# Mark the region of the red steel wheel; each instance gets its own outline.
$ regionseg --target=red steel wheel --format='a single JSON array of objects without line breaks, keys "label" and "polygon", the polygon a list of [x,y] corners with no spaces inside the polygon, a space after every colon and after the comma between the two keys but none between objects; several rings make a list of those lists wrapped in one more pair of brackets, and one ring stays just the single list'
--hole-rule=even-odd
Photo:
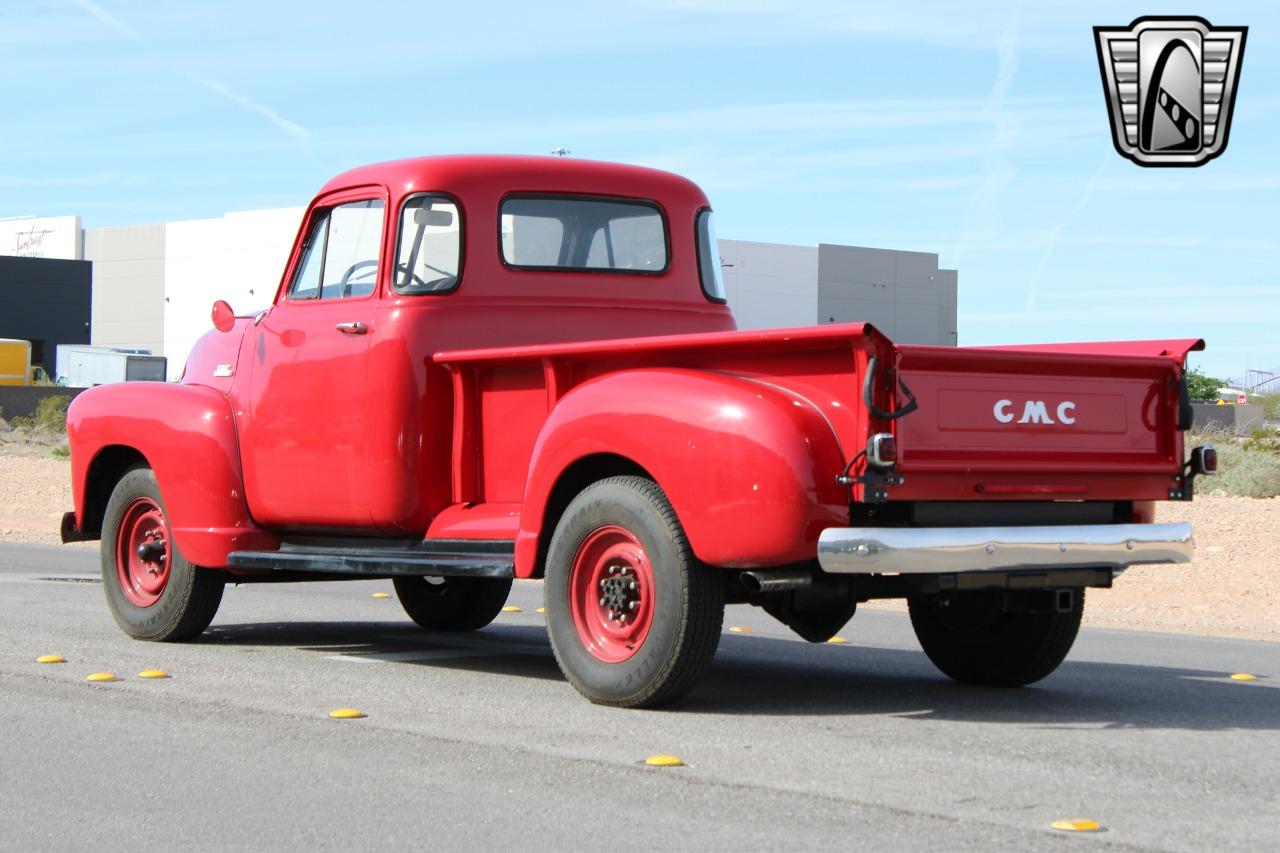
[{"label": "red steel wheel", "polygon": [[585,649],[596,658],[607,663],[619,663],[632,657],[644,642],[652,625],[654,610],[654,575],[646,549],[630,531],[615,525],[606,525],[590,533],[582,542],[573,558],[570,583],[570,609],[574,626]]},{"label": "red steel wheel", "polygon": [[151,497],[137,497],[124,509],[116,538],[116,567],[122,590],[129,601],[140,607],[149,607],[159,600],[169,580],[171,561],[168,530],[162,508]]},{"label": "red steel wheel", "polygon": [[593,703],[632,708],[653,707],[675,701],[691,689],[709,665],[719,640],[723,619],[725,587],[724,574],[697,561],[667,497],[653,480],[633,475],[621,475],[600,480],[584,488],[568,503],[558,521],[547,550],[544,589],[548,633],[556,660],[569,682]]}]

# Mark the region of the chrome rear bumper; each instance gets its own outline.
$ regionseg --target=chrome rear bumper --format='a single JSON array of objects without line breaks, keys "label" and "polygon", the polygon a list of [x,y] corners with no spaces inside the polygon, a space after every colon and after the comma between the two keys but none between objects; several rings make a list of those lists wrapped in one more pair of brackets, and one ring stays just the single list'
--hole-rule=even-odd
[{"label": "chrome rear bumper", "polygon": [[1195,549],[1190,523],[1160,524],[1075,525],[1012,527],[856,528],[829,528],[820,535],[817,558],[824,572],[844,574],[929,574],[1104,567],[1120,569],[1137,564],[1190,562]]}]

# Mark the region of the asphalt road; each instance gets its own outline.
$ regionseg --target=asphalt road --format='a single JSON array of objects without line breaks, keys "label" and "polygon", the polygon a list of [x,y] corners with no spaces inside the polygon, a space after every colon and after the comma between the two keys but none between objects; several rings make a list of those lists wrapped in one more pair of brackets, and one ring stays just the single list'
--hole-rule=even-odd
[{"label": "asphalt road", "polygon": [[[196,643],[173,645],[132,642],[117,630],[103,599],[95,551],[0,544],[0,848],[8,850],[365,849],[1054,849],[1080,845],[1184,850],[1275,849],[1280,829],[1280,645],[1101,630],[1085,631],[1059,672],[1035,687],[1008,691],[959,687],[940,676],[918,650],[904,615],[861,611],[844,631],[845,645],[808,645],[753,608],[731,606],[725,624],[751,627],[752,634],[725,634],[710,676],[682,705],[658,712],[596,708],[579,697],[557,672],[542,626],[540,585],[518,582],[511,601],[522,609],[469,636],[427,634],[404,618],[387,581],[229,587],[213,627]],[[1105,831],[1083,835],[1051,830],[1051,821],[1092,817]],[[654,753],[679,754],[687,766],[660,770],[640,763]],[[368,718],[336,722],[329,710],[358,707]],[[85,676],[111,671],[122,681],[90,685]],[[136,674],[155,666],[173,678],[147,681]],[[53,652],[65,664],[39,665],[34,658]],[[1239,671],[1259,676],[1252,683],[1229,679]]]}]

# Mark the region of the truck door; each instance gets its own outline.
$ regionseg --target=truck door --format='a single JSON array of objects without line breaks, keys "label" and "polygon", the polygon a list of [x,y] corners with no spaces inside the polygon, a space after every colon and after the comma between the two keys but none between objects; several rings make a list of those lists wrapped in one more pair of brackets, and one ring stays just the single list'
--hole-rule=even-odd
[{"label": "truck door", "polygon": [[250,330],[254,339],[245,411],[238,413],[247,501],[254,519],[263,526],[297,528],[317,527],[362,529],[372,526],[366,493],[368,396],[366,375],[371,327],[374,321],[382,257],[384,200],[345,193],[331,205],[312,208],[303,246],[295,261],[291,278],[271,310]]}]

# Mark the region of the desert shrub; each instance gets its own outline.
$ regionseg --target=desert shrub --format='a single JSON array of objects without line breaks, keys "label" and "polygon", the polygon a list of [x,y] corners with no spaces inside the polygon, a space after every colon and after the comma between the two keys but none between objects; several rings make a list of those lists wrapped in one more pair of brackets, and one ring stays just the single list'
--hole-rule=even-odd
[{"label": "desert shrub", "polygon": [[60,433],[66,430],[66,414],[71,398],[67,396],[59,395],[44,398],[38,401],[35,413],[30,416],[16,416],[9,421],[13,427],[31,430],[41,430]]},{"label": "desert shrub", "polygon": [[67,412],[71,397],[59,395],[43,398],[38,403],[34,418],[36,427],[54,431],[65,431]]},{"label": "desert shrub", "polygon": [[1188,435],[1188,447],[1206,443],[1212,443],[1218,452],[1218,472],[1196,480],[1197,493],[1203,495],[1219,488],[1230,495],[1260,498],[1268,498],[1280,495],[1280,432],[1273,430],[1259,430],[1254,436],[1244,439],[1220,432],[1200,431]]},{"label": "desert shrub", "polygon": [[1254,395],[1249,402],[1263,406],[1264,414],[1264,418],[1268,421],[1280,421],[1280,393],[1275,393],[1271,394],[1264,394]]},{"label": "desert shrub", "polygon": [[1272,428],[1255,429],[1248,438],[1243,441],[1241,445],[1244,450],[1268,452],[1280,455],[1280,430]]},{"label": "desert shrub", "polygon": [[55,457],[62,458],[69,458],[70,454],[69,447],[66,442],[63,442],[50,449],[50,454]]}]

